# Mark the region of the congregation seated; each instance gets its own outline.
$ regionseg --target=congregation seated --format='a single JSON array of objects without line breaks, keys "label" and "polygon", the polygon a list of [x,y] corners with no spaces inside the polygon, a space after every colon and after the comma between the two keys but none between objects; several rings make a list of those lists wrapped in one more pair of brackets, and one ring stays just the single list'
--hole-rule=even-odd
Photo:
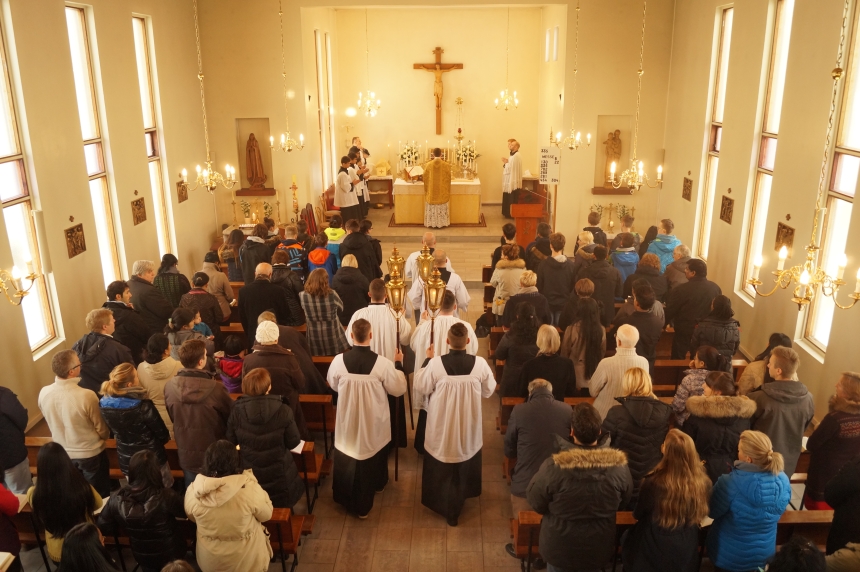
[{"label": "congregation seated", "polygon": [[520,274],[519,289],[509,298],[505,304],[503,314],[500,320],[497,316],[497,325],[508,327],[514,321],[516,314],[516,309],[520,303],[526,302],[532,305],[535,309],[535,314],[542,324],[552,324],[552,316],[547,299],[536,287],[537,279],[536,273],[530,270],[526,270]]},{"label": "congregation seated", "polygon": [[688,282],[680,285],[670,291],[666,297],[665,312],[666,323],[673,323],[675,331],[672,348],[672,359],[686,359],[696,324],[710,313],[713,299],[722,293],[720,287],[714,282],[707,280],[707,264],[701,259],[692,259],[687,265],[686,274]]},{"label": "congregation seated", "polygon": [[628,275],[623,284],[623,297],[627,298],[632,295],[633,284],[638,280],[645,280],[652,286],[657,300],[663,302],[668,289],[666,278],[660,273],[659,266],[659,258],[655,255],[651,253],[646,253],[639,261],[635,270],[632,274]]},{"label": "congregation seated", "polygon": [[185,308],[177,308],[172,314],[169,322],[164,332],[167,336],[171,346],[172,358],[179,360],[179,349],[185,341],[194,340],[198,340],[204,343],[207,351],[207,355],[212,356],[214,353],[214,341],[208,338],[202,333],[195,329],[195,319],[196,313],[189,309]]},{"label": "congregation seated", "polygon": [[660,260],[660,273],[662,274],[667,266],[674,261],[673,251],[680,244],[680,240],[673,234],[675,225],[671,219],[661,219],[656,236],[647,247],[647,252],[655,254]]},{"label": "congregation seated", "polygon": [[303,288],[303,277],[305,273],[294,270],[290,264],[290,251],[278,248],[272,256],[272,264],[271,283],[281,287],[285,292],[287,307],[289,311],[289,325],[300,325],[305,323],[305,317],[301,305],[299,295]]},{"label": "congregation seated", "polygon": [[665,278],[669,290],[688,281],[685,271],[688,263],[691,259],[691,252],[689,247],[680,243],[673,251],[673,260],[664,270],[663,275]]},{"label": "congregation seated", "polygon": [[179,307],[180,300],[182,296],[191,290],[191,285],[187,277],[179,272],[178,265],[178,260],[175,255],[168,253],[163,256],[155,277],[152,283],[158,289],[171,305],[175,309]]},{"label": "congregation seated", "polygon": [[338,268],[338,262],[337,255],[333,253],[329,247],[330,239],[327,232],[332,229],[330,226],[326,231],[318,233],[315,238],[315,248],[308,253],[308,272],[311,273],[317,269],[323,269],[326,273],[330,285]]},{"label": "congregation seated", "polygon": [[211,251],[206,253],[201,271],[209,277],[207,292],[216,298],[221,309],[222,317],[222,323],[230,321],[232,310],[231,304],[234,299],[234,293],[231,285],[230,280],[220,268],[218,254],[215,252]]},{"label": "congregation seated", "polygon": [[284,289],[271,281],[273,270],[271,265],[267,263],[260,263],[256,269],[253,282],[247,283],[239,291],[238,314],[246,336],[248,350],[253,346],[258,317],[262,312],[269,311],[274,313],[279,324],[286,325],[298,325],[302,323],[301,316],[296,315],[291,311],[287,296]]},{"label": "congregation seated", "polygon": [[[491,266],[494,271],[498,263],[502,259],[504,247],[508,245],[517,245],[516,234],[516,227],[513,223],[507,222],[502,227],[502,236],[500,240],[500,246],[496,247],[493,252],[491,258]],[[523,252],[521,257],[519,250],[517,253],[516,259],[522,259],[525,266],[525,253]]]},{"label": "congregation seated", "polygon": [[561,343],[559,334],[555,327],[547,325],[541,325],[538,331],[536,342],[538,349],[537,356],[526,362],[521,370],[518,386],[514,396],[527,397],[529,384],[536,379],[543,379],[552,380],[552,392],[555,399],[561,401],[566,397],[576,395],[576,374],[572,360],[559,354]]},{"label": "congregation seated", "polygon": [[173,425],[166,408],[164,397],[164,388],[167,382],[177,375],[183,364],[171,356],[172,350],[168,337],[162,333],[151,336],[147,344],[145,359],[138,367],[137,371],[139,383],[147,390],[148,398],[153,402],[172,439],[173,435]]},{"label": "congregation seated", "polygon": [[499,380],[501,397],[507,397],[519,396],[522,392],[520,390],[520,376],[523,366],[538,354],[537,337],[540,326],[535,316],[534,307],[527,303],[521,303],[517,309],[516,320],[510,325],[510,329],[506,332],[495,349],[495,359],[500,360],[505,360],[505,365],[501,380]]},{"label": "congregation seated", "polygon": [[256,224],[250,234],[246,237],[239,248],[237,257],[242,274],[243,280],[246,285],[254,281],[258,264],[271,262],[272,252],[270,248],[266,243],[268,236],[268,230],[264,224]]},{"label": "congregation seated", "polygon": [[[634,245],[635,244],[634,235],[629,232],[623,232],[615,237],[620,239],[619,246],[611,251],[610,258],[611,264],[620,272],[622,285],[629,275],[631,275],[636,271],[639,261],[639,256]],[[615,243],[613,239],[613,246]]]},{"label": "congregation seated", "polygon": [[740,323],[733,318],[734,314],[730,298],[723,295],[718,295],[712,300],[710,313],[696,324],[690,343],[690,353],[694,352],[702,345],[708,345],[716,348],[722,355],[731,360],[740,347]]},{"label": "congregation seated", "polygon": [[349,347],[339,317],[344,308],[343,302],[338,294],[330,288],[327,271],[321,268],[317,268],[310,273],[300,297],[307,321],[307,336],[312,356],[323,356],[336,355],[344,351]]},{"label": "congregation seated", "polygon": [[768,346],[749,363],[740,377],[738,381],[738,389],[740,394],[745,395],[764,384],[773,381],[768,368],[768,364],[771,352],[776,347],[781,346],[791,348],[792,344],[791,338],[785,334],[777,332],[770,335],[769,339]]},{"label": "congregation seated", "polygon": [[356,258],[352,253],[343,257],[341,266],[337,271],[331,284],[332,288],[340,297],[344,306],[339,318],[342,325],[347,326],[355,312],[366,307],[370,301],[368,293],[371,281],[360,271]]},{"label": "congregation seated", "polygon": [[238,228],[231,231],[227,238],[219,248],[217,252],[219,259],[219,263],[227,265],[227,274],[229,282],[240,282],[244,281],[242,270],[239,261],[239,251],[245,240],[245,234]]},{"label": "congregation seated", "polygon": [[193,288],[180,299],[180,307],[189,309],[196,314],[194,330],[200,331],[200,323],[205,324],[207,330],[203,332],[206,337],[213,336],[218,343],[222,343],[220,325],[224,320],[224,315],[218,298],[209,292],[209,275],[203,272],[198,272],[192,277]]},{"label": "congregation seated", "polygon": [[553,317],[552,325],[558,325],[560,316],[576,281],[577,268],[574,262],[563,254],[566,241],[565,235],[559,233],[554,233],[549,236],[552,255],[543,261],[540,265],[537,272],[537,290],[546,297]]},{"label": "congregation seated", "polygon": [[[581,391],[589,388],[592,377],[606,353],[606,332],[600,321],[599,304],[591,298],[582,298],[578,300],[575,321],[565,329],[560,349],[560,356],[571,360],[574,366],[576,382],[576,389]],[[577,284],[578,289],[583,281]]]},{"label": "congregation seated", "polygon": [[710,346],[700,346],[697,350],[690,363],[690,369],[684,371],[684,377],[678,386],[672,404],[676,417],[676,423],[679,427],[683,426],[689,414],[685,407],[688,397],[703,395],[707,377],[713,373],[731,371],[731,361],[727,359],[714,348]]},{"label": "congregation seated", "polygon": [[97,392],[114,367],[122,363],[135,364],[129,348],[112,338],[116,324],[112,311],[105,308],[100,308],[91,311],[87,314],[86,323],[89,332],[77,341],[72,348],[77,354],[81,365],[79,386]]},{"label": "congregation seated", "polygon": [[496,317],[496,322],[501,325],[507,304],[510,298],[519,292],[522,277],[525,272],[525,261],[520,258],[520,247],[515,244],[506,244],[501,251],[502,258],[494,265],[494,270],[490,282],[494,289],[492,312]]},{"label": "congregation seated", "polygon": [[602,421],[610,408],[616,404],[615,399],[623,395],[623,376],[629,369],[637,367],[648,371],[648,361],[643,357],[636,354],[635,346],[638,341],[639,335],[635,327],[627,325],[623,325],[615,331],[615,336],[617,348],[615,355],[602,359],[597,366],[589,382],[589,394],[595,398],[594,405]]},{"label": "congregation seated", "polygon": [[143,354],[150,335],[148,326],[141,315],[131,304],[131,292],[127,282],[119,280],[108,285],[106,293],[108,298],[101,308],[109,309],[113,314],[115,322],[115,328],[112,336],[115,341],[127,347],[132,355],[133,363],[138,364],[143,360]]},{"label": "congregation seated", "polygon": [[612,327],[619,327],[625,323],[636,328],[639,333],[639,340],[636,346],[637,354],[647,359],[649,364],[649,373],[654,376],[654,371],[657,348],[664,326],[663,316],[653,310],[657,303],[653,288],[644,280],[638,280],[635,284],[633,290],[633,313],[622,312],[616,315],[612,322]]}]

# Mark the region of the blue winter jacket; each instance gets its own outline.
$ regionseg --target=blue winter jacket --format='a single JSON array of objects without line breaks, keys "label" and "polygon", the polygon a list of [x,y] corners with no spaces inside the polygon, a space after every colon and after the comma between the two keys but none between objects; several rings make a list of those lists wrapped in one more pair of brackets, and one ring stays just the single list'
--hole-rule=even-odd
[{"label": "blue winter jacket", "polygon": [[652,253],[658,256],[661,265],[660,270],[661,274],[664,272],[666,267],[674,261],[673,250],[682,243],[673,235],[658,234],[656,238],[652,241],[647,250],[648,253]]},{"label": "blue winter jacket", "polygon": [[784,473],[775,475],[754,465],[737,461],[731,473],[721,476],[713,488],[710,503],[710,516],[714,521],[707,537],[707,550],[711,560],[717,567],[734,571],[746,571],[764,567],[766,560],[775,553],[777,524],[791,497],[790,481]]},{"label": "blue winter jacket", "polygon": [[611,253],[610,258],[613,265],[620,272],[623,284],[629,275],[634,274],[638,266],[639,258],[638,253],[631,248],[631,250],[618,250]]}]

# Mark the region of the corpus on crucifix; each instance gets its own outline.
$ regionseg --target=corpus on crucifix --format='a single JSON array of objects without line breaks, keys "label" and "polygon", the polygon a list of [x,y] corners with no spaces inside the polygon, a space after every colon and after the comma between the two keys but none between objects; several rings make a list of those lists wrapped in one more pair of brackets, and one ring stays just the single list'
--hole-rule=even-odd
[{"label": "corpus on crucifix", "polygon": [[463,64],[453,63],[447,63],[443,64],[441,60],[444,50],[440,47],[436,47],[433,52],[435,55],[435,63],[415,63],[412,69],[419,69],[434,73],[435,77],[434,88],[435,107],[436,117],[436,134],[442,134],[442,122],[441,118],[443,89],[442,74],[457,69],[463,69]]}]

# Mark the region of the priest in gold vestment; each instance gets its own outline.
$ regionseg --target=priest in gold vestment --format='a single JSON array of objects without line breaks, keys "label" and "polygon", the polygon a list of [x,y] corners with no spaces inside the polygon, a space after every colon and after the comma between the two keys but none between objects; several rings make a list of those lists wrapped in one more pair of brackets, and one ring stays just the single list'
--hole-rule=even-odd
[{"label": "priest in gold vestment", "polygon": [[425,193],[424,223],[427,228],[442,228],[450,225],[449,206],[451,186],[451,165],[441,158],[441,149],[436,147],[433,151],[434,159],[427,163],[424,167],[423,177]]}]

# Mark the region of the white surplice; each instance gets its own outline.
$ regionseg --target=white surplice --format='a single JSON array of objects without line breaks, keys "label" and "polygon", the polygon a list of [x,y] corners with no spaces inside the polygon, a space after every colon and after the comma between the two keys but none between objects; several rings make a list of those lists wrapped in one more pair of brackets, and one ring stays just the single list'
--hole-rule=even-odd
[{"label": "white surplice", "polygon": [[[410,254],[405,261],[404,270],[405,275],[404,280],[413,282],[418,281],[419,277],[418,270],[417,259],[421,252],[420,250]],[[446,269],[449,271],[453,271],[450,260],[449,258],[446,264]]]},{"label": "white surplice", "polygon": [[[360,319],[364,319],[370,322],[372,335],[370,342],[370,347],[372,351],[392,361],[394,360],[396,348],[397,326],[395,318],[387,304],[378,304],[374,303],[355,312],[352,317],[346,329],[347,339],[351,346],[355,344],[350,335],[354,322]],[[412,328],[405,316],[400,318],[400,345],[409,345]]]},{"label": "white surplice", "polygon": [[522,164],[519,151],[509,157],[508,161],[505,165],[503,171],[503,193],[509,193],[514,190],[522,188]]},{"label": "white surplice", "polygon": [[[434,320],[434,356],[441,356],[447,354],[450,349],[447,340],[448,329],[456,323],[463,323],[467,328],[469,341],[465,349],[469,355],[476,355],[478,350],[478,339],[472,327],[469,323],[452,316],[439,316]],[[431,320],[427,319],[420,322],[412,335],[410,345],[415,354],[416,369],[426,360],[426,351],[430,344]],[[413,383],[413,406],[420,409],[426,409],[428,396],[418,391]]]},{"label": "white surplice", "polygon": [[442,463],[459,463],[471,459],[482,447],[482,411],[481,398],[488,398],[493,394],[496,384],[492,371],[486,361],[480,357],[476,357],[474,367],[469,375],[448,375],[443,364],[440,356],[430,360],[426,367],[416,371],[414,379],[415,390],[430,396],[427,411],[426,435],[424,445],[425,451]]},{"label": "white surplice", "polygon": [[407,386],[404,374],[396,369],[394,363],[382,356],[378,356],[371,373],[367,375],[349,373],[343,361],[343,354],[338,354],[333,360],[328,371],[327,380],[331,388],[339,394],[336,416],[335,437],[335,446],[337,450],[359,461],[371,458],[391,441],[391,433],[388,394],[397,397],[405,393]]},{"label": "white surplice", "polygon": [[[468,305],[470,301],[470,296],[464,283],[457,273],[451,272],[449,279],[446,284],[446,289],[451,291],[455,296],[457,308],[453,314],[458,318],[460,310],[465,314],[468,309]],[[424,285],[420,280],[415,280],[409,290],[408,297],[413,309],[423,311],[425,294]]]}]

